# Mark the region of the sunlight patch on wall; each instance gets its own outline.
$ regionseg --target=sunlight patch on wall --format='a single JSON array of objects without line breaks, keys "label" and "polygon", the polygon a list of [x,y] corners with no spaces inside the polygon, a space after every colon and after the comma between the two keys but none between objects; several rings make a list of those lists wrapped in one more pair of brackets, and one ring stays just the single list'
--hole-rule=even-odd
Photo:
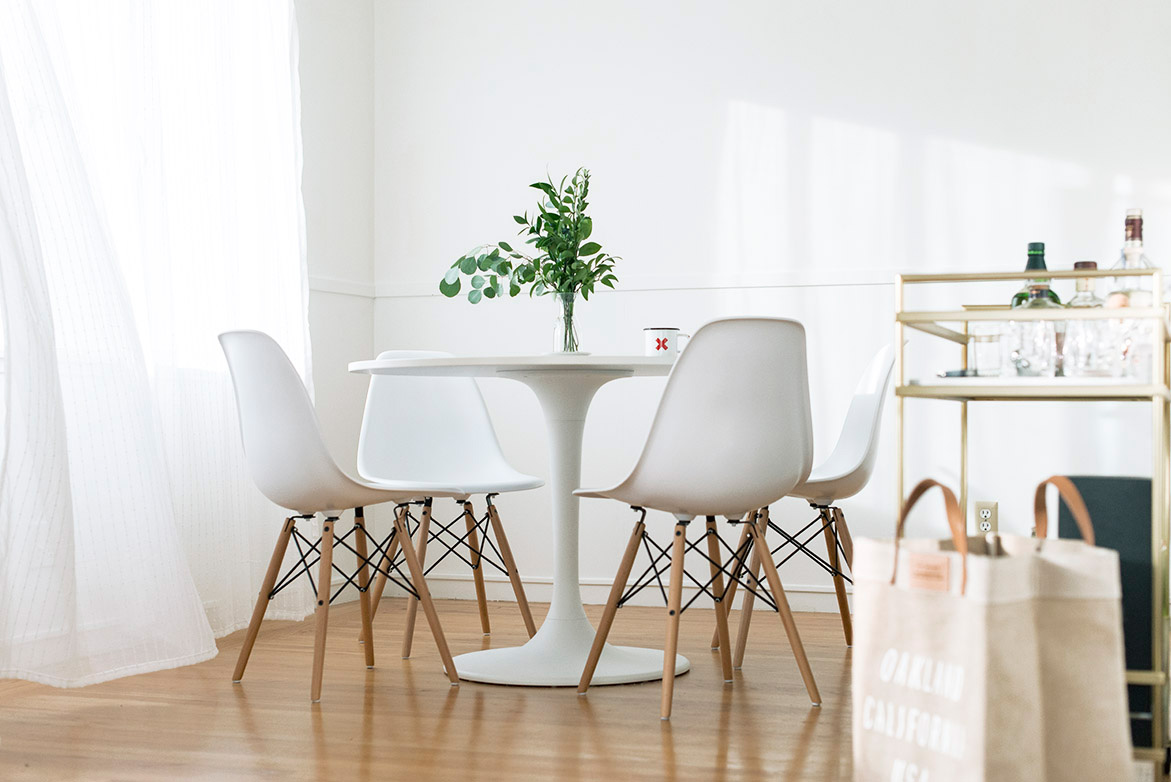
[{"label": "sunlight patch on wall", "polygon": [[713,274],[718,279],[778,271],[788,257],[789,229],[787,197],[786,132],[786,115],[781,109],[733,100],[729,105],[726,131],[720,159],[717,189],[717,238]]},{"label": "sunlight patch on wall", "polygon": [[890,130],[815,116],[811,121],[808,158],[809,266],[819,272],[902,268],[907,252],[905,237],[908,211],[914,205],[907,200],[906,173],[899,136]]}]

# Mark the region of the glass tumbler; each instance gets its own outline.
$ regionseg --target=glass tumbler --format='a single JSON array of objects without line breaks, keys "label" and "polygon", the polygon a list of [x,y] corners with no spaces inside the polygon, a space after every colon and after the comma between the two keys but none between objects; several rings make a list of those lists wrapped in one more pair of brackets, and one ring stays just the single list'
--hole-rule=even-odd
[{"label": "glass tumbler", "polygon": [[996,322],[972,322],[969,349],[969,366],[976,371],[978,377],[1000,377],[1002,364],[1001,335],[1001,324]]}]

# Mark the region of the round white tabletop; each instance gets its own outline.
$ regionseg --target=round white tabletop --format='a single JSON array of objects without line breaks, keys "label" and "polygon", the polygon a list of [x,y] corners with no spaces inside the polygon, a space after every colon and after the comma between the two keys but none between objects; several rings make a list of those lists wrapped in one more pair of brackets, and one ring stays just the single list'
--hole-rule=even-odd
[{"label": "round white tabletop", "polygon": [[[596,390],[609,381],[631,376],[666,376],[674,360],[654,357],[555,354],[539,356],[455,357],[357,361],[348,366],[352,373],[440,376],[504,377],[524,383],[534,390],[544,413],[550,441],[554,565],[552,601],[547,616],[535,636],[522,646],[491,649],[459,655],[453,659],[460,679],[489,683],[536,686],[577,686],[596,632],[584,613],[579,584],[579,499],[572,494],[580,485],[581,449],[585,417]],[[653,649],[606,645],[591,684],[614,684],[661,679],[664,665],[663,651]],[[676,675],[689,671],[690,663],[684,656],[676,655]]]},{"label": "round white tabletop", "polygon": [[462,357],[456,356],[428,358],[355,361],[348,364],[351,373],[438,376],[484,377],[503,376],[507,377],[516,372],[536,372],[599,371],[613,373],[619,377],[638,376],[666,376],[674,364],[673,358],[634,356],[605,356],[584,354],[549,354],[537,356]]}]

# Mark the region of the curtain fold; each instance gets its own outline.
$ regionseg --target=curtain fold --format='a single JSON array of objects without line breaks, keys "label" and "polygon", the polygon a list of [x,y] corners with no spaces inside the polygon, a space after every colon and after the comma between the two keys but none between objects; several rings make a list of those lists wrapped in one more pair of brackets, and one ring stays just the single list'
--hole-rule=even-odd
[{"label": "curtain fold", "polygon": [[[259,496],[246,473],[229,377],[215,338],[223,330],[255,327],[274,335],[305,374],[308,368],[307,306],[294,11],[290,3],[7,0],[0,4],[0,292],[4,330],[4,453],[0,468],[0,675],[71,686],[203,660],[215,654],[214,638],[245,625],[284,513]],[[313,607],[307,588],[299,584],[277,596],[269,617],[302,619]]]}]

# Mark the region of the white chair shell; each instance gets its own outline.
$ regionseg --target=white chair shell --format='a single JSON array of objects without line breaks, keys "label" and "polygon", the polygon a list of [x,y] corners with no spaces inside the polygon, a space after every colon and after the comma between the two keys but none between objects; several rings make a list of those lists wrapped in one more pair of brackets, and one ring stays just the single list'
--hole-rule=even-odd
[{"label": "white chair shell", "polygon": [[609,489],[576,491],[579,496],[612,498],[637,506],[669,512],[681,518],[710,515],[734,518],[783,498],[808,477],[812,468],[813,446],[804,327],[797,321],[774,318],[730,318],[712,322],[697,331],[671,372],[641,456],[627,478]]},{"label": "white chair shell", "polygon": [[321,435],[315,411],[301,378],[277,342],[260,331],[232,331],[219,336],[233,380],[246,459],[252,478],[262,493],[277,505],[303,514],[360,507],[390,501],[401,502],[429,496],[462,496],[465,490],[448,486],[409,486],[402,482],[389,489],[357,481],[344,473],[332,458]]},{"label": "white chair shell", "polygon": [[[359,439],[357,463],[359,475],[376,486],[391,488],[407,484],[414,486],[460,486],[467,494],[507,492],[539,488],[544,480],[515,470],[505,459],[476,381],[469,377],[428,377],[393,375],[372,375]],[[414,359],[448,357],[452,354],[437,351],[395,350],[380,352],[378,359]]]},{"label": "white chair shell", "polygon": [[893,345],[885,345],[871,360],[858,384],[848,409],[839,437],[831,454],[825,461],[815,466],[808,478],[791,492],[794,496],[802,497],[817,505],[830,505],[835,501],[855,495],[866,486],[872,475],[876,459],[882,413],[892,373],[894,358]]}]

